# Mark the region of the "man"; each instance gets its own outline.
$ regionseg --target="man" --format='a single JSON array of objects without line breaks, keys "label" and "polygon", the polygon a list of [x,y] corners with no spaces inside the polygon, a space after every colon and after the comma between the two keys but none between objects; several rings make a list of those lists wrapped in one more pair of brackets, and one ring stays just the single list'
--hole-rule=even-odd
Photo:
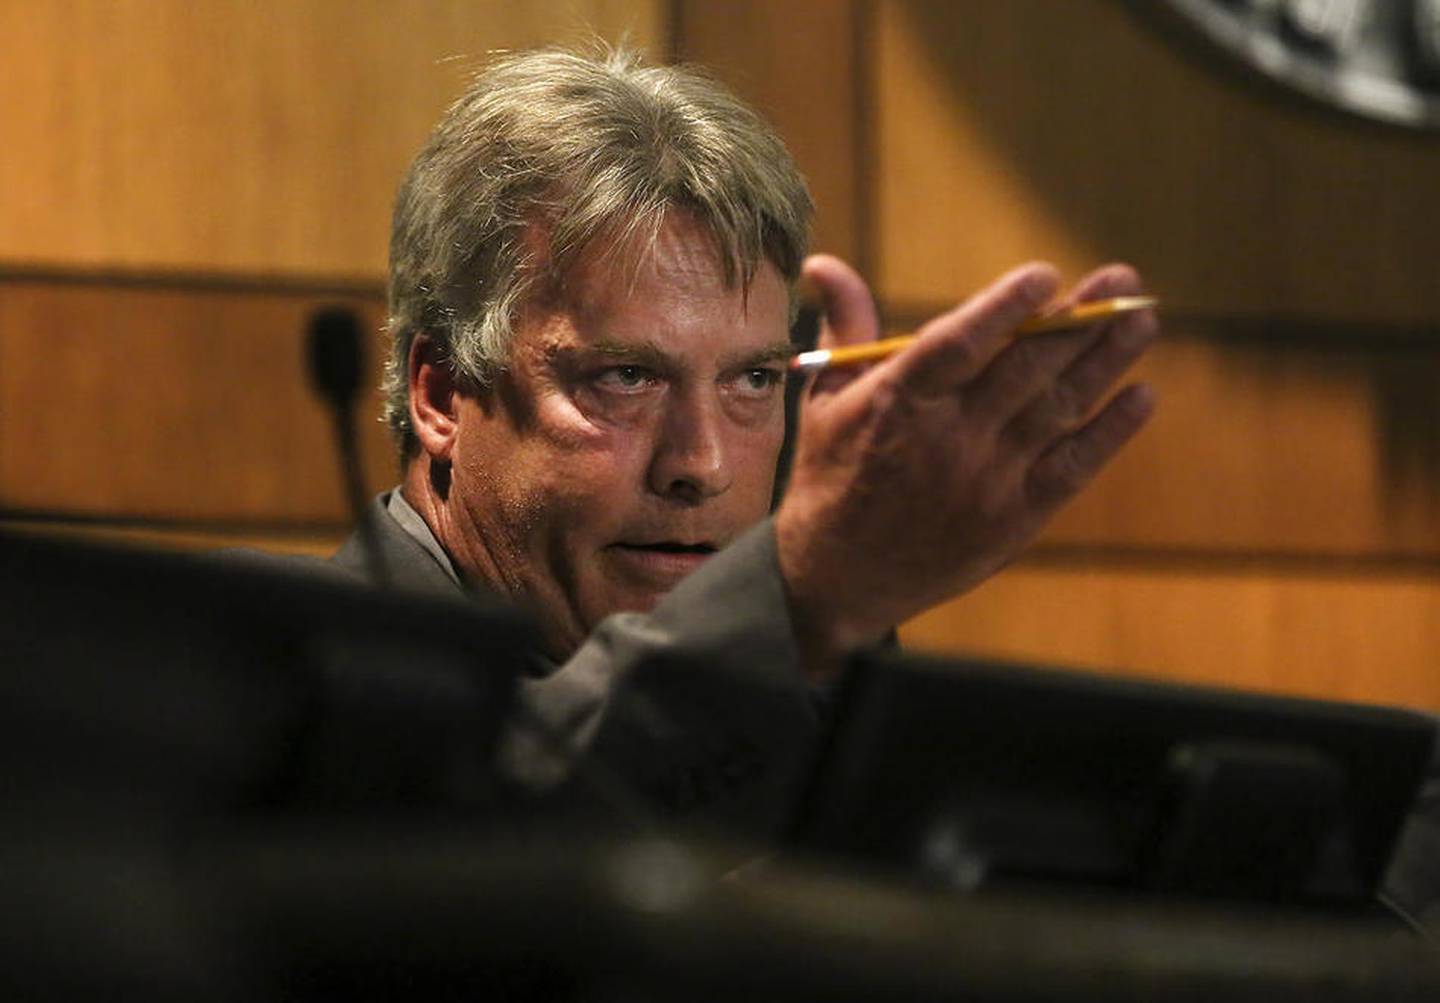
[{"label": "man", "polygon": [[[815,730],[810,688],[834,679],[845,652],[997,571],[1144,423],[1153,407],[1149,389],[1132,386],[1098,407],[1114,381],[1154,339],[1155,321],[1147,312],[1091,328],[1011,341],[1022,320],[1056,303],[1056,272],[1042,263],[1019,268],[923,328],[915,345],[863,371],[825,373],[806,389],[790,483],[777,511],[767,518],[783,431],[788,329],[802,277],[824,301],[823,345],[875,339],[875,309],[863,280],[837,258],[806,255],[811,201],[783,145],[754,113],[714,82],[682,69],[645,67],[625,52],[596,59],[548,50],[495,62],[444,116],[403,183],[396,203],[391,252],[388,418],[402,443],[404,479],[377,516],[389,562],[404,586],[486,589],[534,613],[543,637],[542,668],[523,696],[544,727],[578,748],[613,749],[632,782],[650,792],[715,787],[705,776],[792,776]],[[746,667],[747,679],[712,689],[638,670],[660,656],[700,664],[720,656]],[[517,734],[510,767],[538,786],[557,782],[566,771],[533,735]],[[1094,272],[1059,303],[1138,292],[1131,270],[1120,265]],[[638,706],[670,715],[669,744],[637,742],[621,721]],[[767,695],[719,714],[714,701],[730,690]],[[363,556],[351,545],[336,560],[356,566]]]}]

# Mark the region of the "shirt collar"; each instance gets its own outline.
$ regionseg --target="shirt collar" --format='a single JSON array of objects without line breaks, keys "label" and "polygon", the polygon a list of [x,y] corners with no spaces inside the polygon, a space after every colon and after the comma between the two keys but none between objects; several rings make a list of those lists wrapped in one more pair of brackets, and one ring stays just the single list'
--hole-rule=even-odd
[{"label": "shirt collar", "polygon": [[401,527],[410,536],[425,550],[429,553],[456,585],[464,587],[449,557],[424,520],[404,498],[401,490],[397,488],[391,492],[387,504],[387,512]]}]

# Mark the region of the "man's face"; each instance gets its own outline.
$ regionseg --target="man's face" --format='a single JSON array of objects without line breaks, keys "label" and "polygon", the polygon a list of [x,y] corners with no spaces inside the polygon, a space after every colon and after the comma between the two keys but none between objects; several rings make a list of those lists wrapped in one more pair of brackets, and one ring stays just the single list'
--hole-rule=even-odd
[{"label": "man's face", "polygon": [[452,467],[451,501],[463,539],[450,543],[462,568],[538,613],[551,655],[565,657],[607,614],[648,609],[679,580],[767,513],[783,429],[783,390],[788,314],[788,291],[773,265],[763,264],[747,292],[726,288],[711,242],[684,214],[673,213],[632,281],[627,271],[593,263],[572,277],[555,303],[526,310],[517,325],[510,364],[487,393],[462,397]]}]

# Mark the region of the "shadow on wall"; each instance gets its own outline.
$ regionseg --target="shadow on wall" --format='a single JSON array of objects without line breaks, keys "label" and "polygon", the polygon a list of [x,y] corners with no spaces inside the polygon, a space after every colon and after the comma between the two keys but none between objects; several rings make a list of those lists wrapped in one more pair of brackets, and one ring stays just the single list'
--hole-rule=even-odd
[{"label": "shadow on wall", "polygon": [[1094,260],[1136,260],[1169,305],[1172,318],[1208,337],[1293,345],[1295,352],[1236,353],[1236,364],[1316,366],[1319,376],[1339,365],[1363,371],[1372,391],[1387,489],[1396,507],[1440,506],[1440,294],[1432,263],[1440,222],[1440,144],[1353,122],[1259,94],[1179,53],[1120,0],[1008,0],[1004,3],[897,0],[887,11],[892,42],[917,54],[955,112],[950,119],[1004,163],[1030,204]]}]

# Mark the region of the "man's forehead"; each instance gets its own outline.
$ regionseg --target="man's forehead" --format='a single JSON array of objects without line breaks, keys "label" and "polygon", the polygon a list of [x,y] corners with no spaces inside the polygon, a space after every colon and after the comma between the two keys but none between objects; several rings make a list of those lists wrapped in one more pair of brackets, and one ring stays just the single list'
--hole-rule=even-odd
[{"label": "man's forehead", "polygon": [[641,231],[615,240],[597,241],[578,256],[562,283],[562,294],[577,307],[615,306],[643,287],[651,294],[684,288],[687,293],[729,298],[737,292],[747,300],[749,289],[727,280],[724,260],[713,234],[684,212],[670,212],[655,232]]},{"label": "man's forehead", "polygon": [[583,256],[561,284],[552,306],[569,315],[587,331],[591,342],[632,344],[638,340],[670,340],[661,337],[666,330],[700,322],[718,328],[712,333],[747,342],[746,351],[768,350],[786,344],[789,315],[789,290],[776,268],[764,260],[748,283],[727,281],[723,260],[708,232],[680,217],[668,223],[641,251],[601,250]]}]

